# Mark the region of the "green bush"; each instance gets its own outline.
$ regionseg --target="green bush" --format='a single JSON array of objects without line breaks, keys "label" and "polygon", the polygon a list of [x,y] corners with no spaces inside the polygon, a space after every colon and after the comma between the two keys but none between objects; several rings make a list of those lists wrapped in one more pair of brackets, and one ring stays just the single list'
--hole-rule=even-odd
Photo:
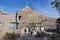
[{"label": "green bush", "polygon": [[14,33],[7,33],[3,36],[3,40],[18,40],[19,34],[12,32]]},{"label": "green bush", "polygon": [[40,38],[45,36],[46,34],[42,32],[40,33],[41,32],[36,32],[38,33],[34,36],[37,38]]},{"label": "green bush", "polygon": [[54,35],[49,35],[49,38],[52,40],[60,40],[60,34],[52,34]]}]

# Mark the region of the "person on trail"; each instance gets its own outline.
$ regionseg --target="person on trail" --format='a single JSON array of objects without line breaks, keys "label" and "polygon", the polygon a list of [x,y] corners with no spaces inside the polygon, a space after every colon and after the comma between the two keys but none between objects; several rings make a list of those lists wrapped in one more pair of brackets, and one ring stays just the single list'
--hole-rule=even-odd
[{"label": "person on trail", "polygon": [[31,34],[32,36],[33,31],[31,27],[29,30],[29,31]]},{"label": "person on trail", "polygon": [[24,31],[26,34],[27,31],[25,27]]}]

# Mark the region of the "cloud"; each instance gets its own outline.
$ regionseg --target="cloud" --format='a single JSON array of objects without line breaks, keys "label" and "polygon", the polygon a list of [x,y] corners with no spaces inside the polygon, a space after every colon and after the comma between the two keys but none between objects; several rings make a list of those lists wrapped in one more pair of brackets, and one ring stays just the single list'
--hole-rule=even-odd
[{"label": "cloud", "polygon": [[51,4],[50,6],[50,0],[45,8],[41,6],[40,2],[36,3],[37,2],[32,2],[33,6],[34,6],[35,10],[44,15],[50,17],[54,18],[58,18],[59,16],[59,14],[55,8],[52,8]]},{"label": "cloud", "polygon": [[21,9],[19,8],[10,7],[6,6],[0,5],[0,10],[5,13],[15,14],[16,12],[17,11]]},{"label": "cloud", "polygon": [[[25,2],[25,4],[24,5],[26,5],[27,4],[31,6],[33,10],[38,11],[40,13],[44,15],[49,17],[58,18],[59,17],[59,14],[55,8],[52,8],[52,6],[50,5],[50,0],[48,0],[45,2],[44,3],[42,1],[40,2],[40,0],[39,1],[31,0],[30,1],[29,0]],[[3,6],[3,5],[0,5],[0,10],[2,10],[3,12],[5,12],[5,13],[11,13],[11,14],[15,14],[16,13],[16,11],[18,11],[22,9],[21,7],[23,7],[23,5],[19,6],[19,8],[16,6],[15,7]],[[47,3],[46,3],[47,2]],[[43,3],[43,4],[42,4]]]}]

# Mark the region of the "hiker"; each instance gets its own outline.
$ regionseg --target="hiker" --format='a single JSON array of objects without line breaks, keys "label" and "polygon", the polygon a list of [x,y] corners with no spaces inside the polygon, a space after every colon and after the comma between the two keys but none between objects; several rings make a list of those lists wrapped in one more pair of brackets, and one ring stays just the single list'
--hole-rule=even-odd
[{"label": "hiker", "polygon": [[24,31],[26,34],[27,31],[25,27]]},{"label": "hiker", "polygon": [[32,36],[33,31],[31,27],[29,30],[29,31],[31,34]]}]

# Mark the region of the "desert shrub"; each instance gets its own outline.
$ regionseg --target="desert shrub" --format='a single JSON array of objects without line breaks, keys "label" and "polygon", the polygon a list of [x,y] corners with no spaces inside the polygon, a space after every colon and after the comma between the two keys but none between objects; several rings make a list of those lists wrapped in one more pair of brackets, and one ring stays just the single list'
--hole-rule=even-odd
[{"label": "desert shrub", "polygon": [[36,32],[38,33],[34,36],[37,38],[44,37],[45,35],[45,33],[41,32],[42,33]]},{"label": "desert shrub", "polygon": [[3,36],[3,40],[18,40],[19,34],[12,32],[14,33],[7,33]]},{"label": "desert shrub", "polygon": [[50,40],[60,40],[60,34],[52,34],[54,35],[49,35]]}]

